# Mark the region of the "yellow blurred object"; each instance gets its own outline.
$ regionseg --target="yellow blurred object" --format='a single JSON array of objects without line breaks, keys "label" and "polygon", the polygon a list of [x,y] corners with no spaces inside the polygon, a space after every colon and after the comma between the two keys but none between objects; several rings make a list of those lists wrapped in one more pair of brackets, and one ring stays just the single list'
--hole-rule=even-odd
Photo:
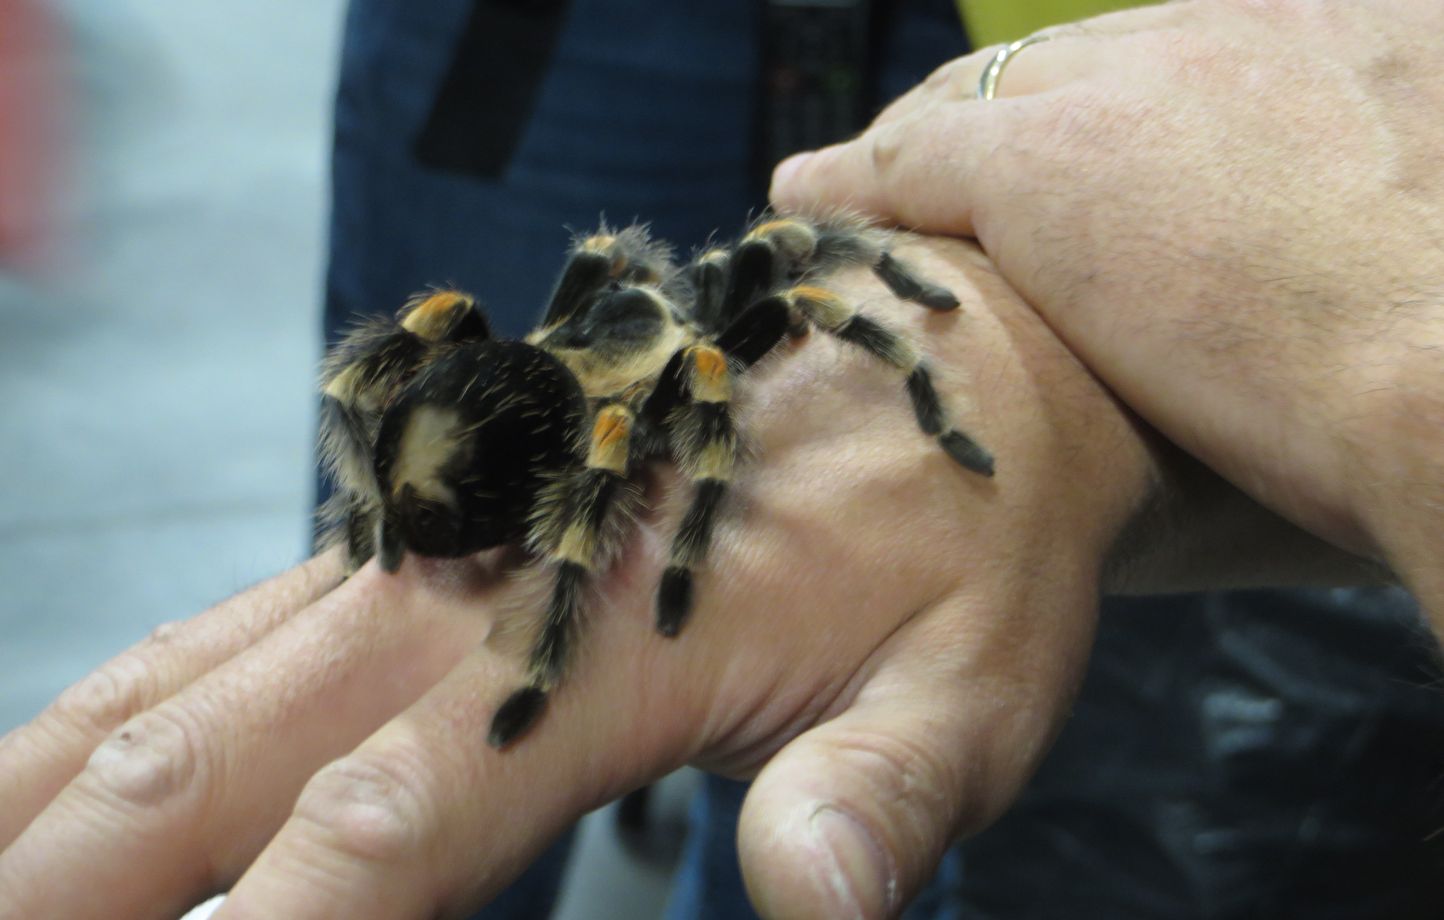
[{"label": "yellow blurred object", "polygon": [[975,49],[1016,40],[1048,26],[1074,21],[1102,13],[1147,4],[1129,0],[956,0],[972,44]]}]

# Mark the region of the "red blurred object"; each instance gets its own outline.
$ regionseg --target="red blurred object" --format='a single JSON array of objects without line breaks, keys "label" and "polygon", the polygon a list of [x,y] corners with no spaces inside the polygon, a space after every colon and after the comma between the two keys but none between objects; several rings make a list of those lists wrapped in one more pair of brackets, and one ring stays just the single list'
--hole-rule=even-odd
[{"label": "red blurred object", "polygon": [[48,240],[59,169],[61,112],[63,103],[60,31],[52,14],[37,0],[0,0],[0,262],[29,262],[39,257]]}]

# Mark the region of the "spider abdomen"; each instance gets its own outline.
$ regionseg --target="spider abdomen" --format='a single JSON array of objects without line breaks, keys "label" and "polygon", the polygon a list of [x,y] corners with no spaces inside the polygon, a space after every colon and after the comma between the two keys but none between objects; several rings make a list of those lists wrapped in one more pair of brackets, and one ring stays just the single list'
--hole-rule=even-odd
[{"label": "spider abdomen", "polygon": [[[578,463],[575,431],[585,414],[585,404],[578,381],[564,365],[542,350],[520,342],[489,341],[456,346],[429,364],[400,393],[385,414],[377,437],[376,470],[382,505],[380,527],[400,534],[400,544],[432,556],[459,556],[524,538],[535,497],[549,476]],[[396,566],[400,559],[382,558],[383,565]],[[396,540],[377,539],[379,546],[394,545]]]}]

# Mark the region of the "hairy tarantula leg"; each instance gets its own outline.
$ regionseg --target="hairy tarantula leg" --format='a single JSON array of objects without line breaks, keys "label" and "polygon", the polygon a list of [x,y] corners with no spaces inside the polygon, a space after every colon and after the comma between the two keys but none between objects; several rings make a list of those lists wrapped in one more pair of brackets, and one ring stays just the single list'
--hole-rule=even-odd
[{"label": "hairy tarantula leg", "polygon": [[349,570],[353,572],[361,567],[375,555],[374,533],[376,513],[374,509],[365,507],[358,502],[354,504],[346,516],[345,531]]},{"label": "hairy tarantula leg", "polygon": [[597,567],[603,527],[617,491],[624,483],[630,461],[633,412],[621,402],[603,405],[595,416],[586,465],[568,481],[564,497],[556,509],[561,519],[544,524],[557,535],[549,554],[557,564],[557,577],[542,626],[529,658],[528,684],[511,695],[495,715],[489,733],[489,743],[500,748],[517,738],[537,717],[567,664],[573,632],[580,617],[583,589]]},{"label": "hairy tarantula leg", "polygon": [[835,266],[843,264],[871,264],[873,271],[896,296],[938,311],[949,311],[957,308],[960,303],[951,291],[921,278],[895,258],[862,228],[820,226],[795,218],[778,218],[758,224],[745,239],[764,240],[774,248],[792,273],[809,266]]},{"label": "hairy tarantula leg", "polygon": [[474,297],[464,292],[452,289],[443,289],[414,297],[403,306],[397,317],[401,328],[427,342],[458,341],[477,341],[491,338],[490,325],[479,308]]},{"label": "hairy tarantula leg", "polygon": [[881,324],[860,314],[837,295],[823,288],[803,285],[790,289],[785,296],[811,322],[837,337],[859,347],[906,374],[905,386],[913,406],[919,426],[924,433],[937,438],[941,447],[953,460],[970,471],[989,477],[994,474],[994,459],[988,451],[960,430],[950,427],[927,364],[911,345]]},{"label": "hairy tarantula leg", "polygon": [[728,279],[727,270],[729,259],[726,249],[713,248],[701,253],[688,267],[694,291],[694,318],[705,329],[715,329],[721,321],[726,300]]},{"label": "hairy tarantula leg", "polygon": [[872,270],[895,296],[921,305],[935,311],[944,312],[957,309],[960,303],[956,296],[949,290],[920,278],[886,251],[882,251]]},{"label": "hairy tarantula leg", "polygon": [[[716,346],[698,345],[687,348],[685,365],[690,401],[684,406],[674,428],[674,442],[680,464],[688,474],[696,492],[675,537],[657,594],[657,630],[667,637],[678,635],[693,604],[693,574],[707,555],[717,514],[733,473],[739,446],[729,407],[732,388],[727,356]],[[773,343],[783,335],[783,328],[776,329]]]},{"label": "hairy tarantula leg", "polygon": [[[676,428],[683,465],[691,471],[698,490],[681,527],[659,589],[657,613],[658,629],[666,635],[677,635],[692,606],[692,573],[707,552],[714,516],[723,497],[736,453],[736,440],[728,408],[730,399],[729,360],[744,369],[756,363],[785,336],[791,324],[791,311],[783,297],[771,296],[751,306],[718,337],[715,350],[702,345],[680,350],[669,361],[642,412],[657,423],[683,402],[689,390],[693,401],[684,408]],[[709,451],[713,470],[725,465],[726,478],[698,475],[707,472]]]},{"label": "hairy tarantula leg", "polygon": [[755,303],[734,320],[716,339],[716,344],[731,361],[738,363],[744,368],[749,368],[774,348],[779,341],[790,331],[794,323],[791,309],[784,297],[773,295]]},{"label": "hairy tarantula leg", "polygon": [[346,551],[345,573],[349,576],[363,566],[374,554],[373,534],[375,510],[361,494],[338,488],[317,512],[317,528],[315,545],[318,552],[324,552],[343,545]]},{"label": "hairy tarantula leg", "polygon": [[764,239],[754,239],[749,236],[733,252],[729,262],[727,282],[717,323],[728,324],[759,298],[766,295],[773,285],[776,268],[776,253],[772,245]]},{"label": "hairy tarantula leg", "polygon": [[[749,308],[717,337],[716,344],[733,364],[746,370],[772,350],[793,325],[793,311],[784,298],[772,295]],[[685,401],[690,351],[684,348],[675,352],[664,368],[637,415],[657,428],[663,427],[669,414]]]},{"label": "hairy tarantula leg", "polygon": [[612,280],[614,259],[608,251],[611,237],[594,236],[581,241],[570,256],[551,297],[542,325],[548,327],[564,321],[580,309]]},{"label": "hairy tarantula leg", "polygon": [[632,284],[658,284],[670,268],[670,246],[651,239],[643,227],[634,225],[612,233],[604,229],[576,242],[550,300],[542,325],[543,329],[560,323],[587,306],[598,293],[611,283]]}]

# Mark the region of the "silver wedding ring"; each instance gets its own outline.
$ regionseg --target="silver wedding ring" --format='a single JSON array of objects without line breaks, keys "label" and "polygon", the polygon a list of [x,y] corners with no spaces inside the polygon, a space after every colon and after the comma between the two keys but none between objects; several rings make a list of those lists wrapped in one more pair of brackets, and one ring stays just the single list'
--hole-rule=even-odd
[{"label": "silver wedding ring", "polygon": [[986,101],[995,99],[999,81],[1006,64],[1021,50],[1031,45],[1049,40],[1050,36],[1042,33],[1036,33],[1004,46],[998,50],[983,71],[978,85],[977,98]]}]

